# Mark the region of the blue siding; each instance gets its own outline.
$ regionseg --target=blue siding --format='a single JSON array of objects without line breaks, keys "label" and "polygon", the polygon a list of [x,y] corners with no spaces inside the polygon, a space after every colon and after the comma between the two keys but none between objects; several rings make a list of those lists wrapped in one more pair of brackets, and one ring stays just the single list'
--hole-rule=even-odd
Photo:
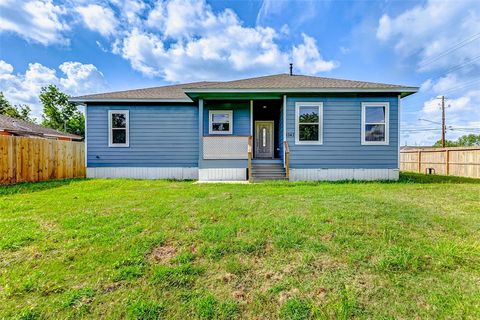
[{"label": "blue siding", "polygon": [[[199,147],[198,136],[198,106],[192,105],[169,105],[147,106],[138,105],[132,106],[111,106],[87,105],[87,167],[107,167],[111,166],[120,167],[198,167],[198,151]],[[130,124],[130,146],[126,148],[108,148],[108,110],[129,110]]]},{"label": "blue siding", "polygon": [[[398,168],[398,101],[396,96],[386,97],[287,97],[287,138],[290,150],[290,164],[292,168]],[[385,102],[390,102],[389,145],[361,145],[361,103],[374,101]],[[295,105],[296,101],[316,101],[323,102],[323,145],[295,145]]]},{"label": "blue siding", "polygon": [[246,136],[250,135],[250,106],[249,102],[240,102],[227,103],[211,104],[207,102],[204,111],[204,131],[203,129],[204,135],[209,136],[209,110],[233,110],[233,135],[240,136]]},{"label": "blue siding", "polygon": [[[290,151],[290,164],[292,168],[398,168],[398,101],[396,96],[386,97],[300,97],[288,96],[287,103],[286,128],[283,128],[283,113],[279,125],[279,140],[282,151],[283,130],[286,130]],[[91,105],[87,106],[87,159],[89,167],[127,166],[154,167],[193,167],[210,168],[247,167],[246,160],[199,160],[199,125],[198,106],[191,104],[183,105],[135,105],[131,106]],[[383,146],[361,146],[361,102],[376,101],[390,102],[389,145]],[[323,136],[323,145],[295,145],[295,105],[296,101],[319,101],[324,103]],[[208,135],[208,111],[225,109],[234,111],[234,135],[250,136],[250,103],[242,101],[220,104],[207,101],[204,109],[203,130],[204,135]],[[108,148],[108,110],[130,110],[130,148]]]}]

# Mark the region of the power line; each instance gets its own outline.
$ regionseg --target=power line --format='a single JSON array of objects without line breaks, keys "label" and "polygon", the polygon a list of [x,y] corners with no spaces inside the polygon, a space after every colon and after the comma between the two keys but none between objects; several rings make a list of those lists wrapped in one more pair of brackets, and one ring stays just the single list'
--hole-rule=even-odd
[{"label": "power line", "polygon": [[439,55],[435,57],[428,59],[422,63],[420,65],[420,69],[422,69],[436,61],[457,50],[474,41],[479,38],[480,38],[480,32],[473,35],[466,39],[461,41],[443,52]]},{"label": "power line", "polygon": [[437,77],[443,77],[448,75],[448,74],[461,69],[467,66],[472,64],[478,60],[480,60],[480,55],[479,55],[477,56],[476,56],[467,61],[465,61],[450,68],[445,71],[440,71],[437,73],[436,74]]},{"label": "power line", "polygon": [[[446,131],[466,131],[470,132],[471,131],[473,132],[480,131],[480,127],[476,128],[477,127],[463,127],[465,128],[456,127],[448,126],[450,127],[446,127]],[[434,131],[438,131],[442,129],[440,128],[405,128],[407,129],[402,129],[399,131],[410,132],[417,132]]]},{"label": "power line", "polygon": [[455,87],[453,87],[448,89],[443,93],[449,93],[464,89],[465,89],[471,86],[480,82],[480,78],[476,79],[475,79],[467,81]]}]

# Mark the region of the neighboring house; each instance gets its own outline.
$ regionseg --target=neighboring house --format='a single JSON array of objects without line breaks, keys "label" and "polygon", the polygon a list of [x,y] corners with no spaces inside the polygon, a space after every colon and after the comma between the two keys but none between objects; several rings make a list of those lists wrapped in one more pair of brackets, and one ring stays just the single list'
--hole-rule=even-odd
[{"label": "neighboring house", "polygon": [[0,115],[0,135],[7,136],[16,136],[37,137],[49,139],[71,141],[79,141],[83,140],[83,137],[76,135],[63,132],[48,128],[46,128],[36,124],[22,120],[10,117],[4,115]]},{"label": "neighboring house", "polygon": [[[386,84],[287,74],[280,74],[225,82],[202,82],[90,95],[72,98],[72,102],[86,104],[87,177],[100,177],[161,178],[212,180],[246,180],[252,172],[255,180],[287,177],[291,180],[386,179],[399,179],[399,126],[401,98],[416,92],[419,88]],[[249,144],[254,155],[251,164],[248,156]]]},{"label": "neighboring house", "polygon": [[421,149],[435,149],[440,147],[428,146],[401,146],[400,149],[402,151],[407,151]]}]

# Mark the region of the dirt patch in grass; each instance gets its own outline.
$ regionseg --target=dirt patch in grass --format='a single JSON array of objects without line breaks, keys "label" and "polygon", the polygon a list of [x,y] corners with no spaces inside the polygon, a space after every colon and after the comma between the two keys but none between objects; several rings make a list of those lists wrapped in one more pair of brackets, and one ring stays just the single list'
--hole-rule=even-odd
[{"label": "dirt patch in grass", "polygon": [[291,290],[285,291],[280,292],[278,299],[279,303],[282,304],[284,303],[291,298],[292,298],[296,297],[299,293],[299,290],[296,288],[292,288]]},{"label": "dirt patch in grass", "polygon": [[230,273],[225,273],[227,274],[223,274],[221,277],[222,282],[227,283],[229,283],[233,281],[234,279],[235,281],[236,276],[234,274]]},{"label": "dirt patch in grass", "polygon": [[245,302],[247,298],[245,291],[242,289],[238,290],[233,291],[232,296],[234,299],[235,300],[241,303]]},{"label": "dirt patch in grass", "polygon": [[117,290],[123,286],[124,284],[121,282],[116,282],[108,284],[104,286],[103,285],[102,291],[104,294],[107,293],[113,292]]},{"label": "dirt patch in grass", "polygon": [[170,261],[175,255],[177,251],[176,248],[171,245],[160,245],[162,246],[158,246],[153,249],[149,256],[149,260],[157,263],[161,263],[164,264],[170,262]]}]

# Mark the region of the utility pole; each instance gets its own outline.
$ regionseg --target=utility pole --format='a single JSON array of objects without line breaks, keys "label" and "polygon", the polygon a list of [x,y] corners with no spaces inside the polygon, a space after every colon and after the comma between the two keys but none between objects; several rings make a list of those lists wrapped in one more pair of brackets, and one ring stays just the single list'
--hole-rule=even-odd
[{"label": "utility pole", "polygon": [[[439,97],[437,97],[437,99],[441,99],[441,108],[442,114],[441,129],[442,133],[441,140],[442,147],[445,148],[446,140],[445,138],[446,134],[445,112],[445,103],[446,97],[443,95]],[[426,120],[426,121],[433,122],[433,121]],[[425,119],[420,119],[423,120]]]},{"label": "utility pole", "polygon": [[446,131],[445,120],[445,96],[442,95],[441,100],[442,100],[441,104],[442,114],[442,147],[445,148],[445,135]]}]

